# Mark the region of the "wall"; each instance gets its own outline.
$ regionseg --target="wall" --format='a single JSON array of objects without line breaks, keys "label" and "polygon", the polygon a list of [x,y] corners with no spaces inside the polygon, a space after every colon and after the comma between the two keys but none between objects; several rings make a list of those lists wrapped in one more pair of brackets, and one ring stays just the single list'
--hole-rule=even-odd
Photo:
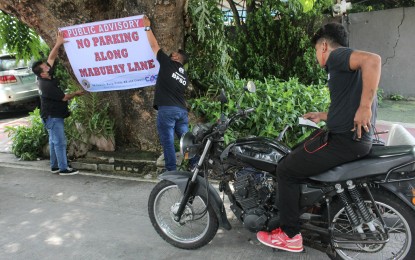
[{"label": "wall", "polygon": [[382,58],[382,72],[381,81],[379,86],[384,92],[385,96],[392,94],[398,94],[411,99],[415,99],[415,6],[408,8],[401,8],[372,12],[350,14],[348,18],[348,24],[346,23],[347,19],[343,19],[349,31],[350,35],[349,43],[352,48],[378,53]]}]

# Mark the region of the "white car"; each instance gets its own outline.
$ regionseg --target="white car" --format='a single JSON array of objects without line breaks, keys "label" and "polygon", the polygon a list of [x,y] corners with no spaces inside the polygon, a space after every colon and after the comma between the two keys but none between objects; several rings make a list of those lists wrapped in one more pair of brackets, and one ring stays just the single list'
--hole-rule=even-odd
[{"label": "white car", "polygon": [[16,62],[15,56],[11,54],[0,54],[0,112],[9,111],[13,108],[22,107],[29,105],[33,108],[33,104],[39,105],[39,93],[36,76],[31,69],[32,61],[26,62],[20,60]]}]

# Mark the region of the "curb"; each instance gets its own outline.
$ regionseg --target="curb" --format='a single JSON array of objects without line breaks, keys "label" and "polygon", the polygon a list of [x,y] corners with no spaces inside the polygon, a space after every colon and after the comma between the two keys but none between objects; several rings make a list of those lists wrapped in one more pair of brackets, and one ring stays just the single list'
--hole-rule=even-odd
[{"label": "curb", "polygon": [[111,152],[89,151],[85,158],[79,158],[71,162],[70,161],[71,166],[77,169],[93,172],[100,172],[111,175],[129,177],[135,177],[149,179],[156,179],[159,172],[154,155],[149,156],[148,153],[143,152],[139,153],[131,152],[126,153],[120,152]]},{"label": "curb", "polygon": [[[114,160],[114,163],[105,163],[101,162],[97,163],[88,163],[76,161],[70,162],[71,166],[79,170],[81,175],[86,175],[125,179],[130,179],[140,181],[156,182],[160,171],[157,169],[155,161],[137,160],[130,161],[126,160]],[[32,170],[50,171],[49,167],[49,159],[39,159],[35,161],[22,161],[10,153],[4,153],[0,152],[0,167],[14,168]],[[133,164],[138,162],[142,167]]]},{"label": "curb", "polygon": [[[157,179],[149,179],[141,177],[132,177],[116,175],[110,174],[98,173],[83,171],[79,171],[79,175],[100,177],[114,179],[118,179],[135,181],[146,182],[154,183],[158,183],[160,181],[156,178]],[[48,171],[45,167],[41,167],[32,165],[12,164],[10,163],[0,162],[0,167],[13,168],[20,169],[33,170],[44,171]],[[1,154],[0,152],[0,156],[1,158]]]},{"label": "curb", "polygon": [[76,161],[70,162],[71,166],[79,170],[84,170],[90,172],[98,172],[104,175],[141,178],[148,180],[157,179],[158,174],[159,170],[157,169],[155,161],[137,160],[117,160],[117,159],[113,162],[109,163],[101,162],[94,163],[88,162]]}]

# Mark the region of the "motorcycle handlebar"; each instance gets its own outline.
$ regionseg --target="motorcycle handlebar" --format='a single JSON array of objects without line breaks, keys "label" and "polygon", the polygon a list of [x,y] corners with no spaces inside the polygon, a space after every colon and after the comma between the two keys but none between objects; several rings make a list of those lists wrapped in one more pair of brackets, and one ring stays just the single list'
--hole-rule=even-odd
[{"label": "motorcycle handlebar", "polygon": [[[245,116],[255,111],[255,108],[250,108],[243,110],[239,110],[239,111],[229,118],[225,119],[223,119],[219,122],[222,122],[217,126],[216,131],[216,132],[220,133],[224,133],[232,122],[238,117]],[[216,133],[211,133],[214,134]]]}]

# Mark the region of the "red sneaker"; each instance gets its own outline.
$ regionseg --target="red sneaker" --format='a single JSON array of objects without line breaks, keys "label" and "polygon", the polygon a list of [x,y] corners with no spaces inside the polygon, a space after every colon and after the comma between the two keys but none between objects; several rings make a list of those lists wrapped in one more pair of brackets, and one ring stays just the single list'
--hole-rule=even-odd
[{"label": "red sneaker", "polygon": [[292,252],[302,252],[303,250],[303,242],[302,237],[300,233],[293,237],[294,238],[290,238],[279,228],[270,232],[261,231],[257,233],[257,239],[262,243],[268,246],[275,248]]}]

